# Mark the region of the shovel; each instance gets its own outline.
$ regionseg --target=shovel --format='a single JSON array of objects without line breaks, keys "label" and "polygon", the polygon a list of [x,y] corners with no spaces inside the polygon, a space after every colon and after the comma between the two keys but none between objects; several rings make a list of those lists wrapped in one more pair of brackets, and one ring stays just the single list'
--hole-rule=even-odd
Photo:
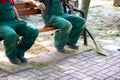
[{"label": "shovel", "polygon": [[95,51],[100,54],[106,56],[110,55],[111,53],[111,52],[107,50],[102,48],[103,47],[98,46],[94,38],[93,39],[93,35],[89,32],[87,28],[85,28],[85,31],[88,33],[92,40],[95,46]]},{"label": "shovel", "polygon": [[[95,46],[95,50],[98,54],[102,55],[107,56],[111,54],[111,52],[107,50],[102,48],[103,47],[98,46],[93,36],[86,27],[84,28],[87,33],[88,33],[92,40]],[[76,16],[77,16],[75,12],[73,11],[76,11],[80,13],[83,18],[85,18],[84,12],[81,10],[75,9],[77,8],[71,9],[69,5],[66,6],[70,9],[70,12]]]}]

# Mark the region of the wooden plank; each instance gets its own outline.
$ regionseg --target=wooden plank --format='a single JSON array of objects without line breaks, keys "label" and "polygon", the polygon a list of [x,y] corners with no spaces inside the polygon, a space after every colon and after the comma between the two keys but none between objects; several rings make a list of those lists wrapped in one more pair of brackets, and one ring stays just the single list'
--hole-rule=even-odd
[{"label": "wooden plank", "polygon": [[16,6],[14,7],[16,7],[18,12],[20,16],[26,16],[39,14],[42,12],[38,9],[36,9],[36,6],[26,3],[18,3],[14,5]]},{"label": "wooden plank", "polygon": [[18,10],[19,17],[20,16],[27,16],[32,15],[41,14],[41,11],[38,9],[31,9],[29,10]]},{"label": "wooden plank", "polygon": [[40,32],[43,32],[50,31],[58,29],[59,28],[54,27],[46,26],[44,28],[40,29]]},{"label": "wooden plank", "polygon": [[26,3],[16,3],[15,6],[17,9],[17,10],[22,9],[28,8],[32,8],[36,7],[36,6]]}]

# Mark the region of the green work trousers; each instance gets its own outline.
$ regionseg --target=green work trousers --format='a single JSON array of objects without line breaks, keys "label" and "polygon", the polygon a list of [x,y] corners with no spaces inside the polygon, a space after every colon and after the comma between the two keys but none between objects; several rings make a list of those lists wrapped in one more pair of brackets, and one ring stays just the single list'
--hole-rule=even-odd
[{"label": "green work trousers", "polygon": [[59,16],[54,16],[54,15],[50,17],[50,20],[49,18],[47,22],[46,20],[46,25],[50,26],[54,26],[60,29],[56,31],[55,34],[54,43],[55,47],[60,48],[65,48],[63,47],[67,44],[65,43],[69,43],[75,45],[76,45],[77,42],[82,32],[84,27],[85,21],[83,18],[78,17],[66,14]]},{"label": "green work trousers", "polygon": [[52,0],[52,2],[50,10],[47,15],[43,17],[44,21],[47,26],[54,26],[60,29],[58,30],[57,30],[55,34],[54,43],[55,47],[63,49],[67,42],[68,43],[69,43],[73,45],[77,45],[76,44],[84,28],[85,20],[83,18],[68,14],[65,14],[63,10],[62,5],[60,0]]},{"label": "green work trousers", "polygon": [[[14,58],[18,56],[20,57],[24,57],[25,50],[26,52],[33,44],[38,35],[39,32],[38,29],[30,25],[29,25],[25,22],[21,22],[15,19],[14,9],[13,7],[9,0],[8,0],[9,2],[6,4],[1,4],[0,2],[0,37],[4,39],[4,45],[6,53],[6,56],[10,58]],[[19,35],[21,35],[21,38],[19,38]]]}]

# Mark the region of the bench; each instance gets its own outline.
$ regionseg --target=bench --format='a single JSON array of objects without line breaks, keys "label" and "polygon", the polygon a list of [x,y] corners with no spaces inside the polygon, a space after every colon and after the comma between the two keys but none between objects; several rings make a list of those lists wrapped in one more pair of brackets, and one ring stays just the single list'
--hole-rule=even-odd
[{"label": "bench", "polygon": [[[40,10],[36,8],[37,7],[31,4],[25,3],[18,3],[16,4],[15,5],[15,6],[17,10],[20,17],[25,16],[27,16],[39,14],[42,12]],[[40,28],[40,32],[44,32],[54,30],[58,29],[57,28],[48,26],[43,27],[41,30]]]},{"label": "bench", "polygon": [[[40,10],[36,8],[37,7],[33,5],[28,3],[16,3],[15,6],[17,10],[20,17],[28,16],[33,15],[41,14],[41,11]],[[38,31],[43,32],[54,30],[58,30],[56,29],[58,28],[49,26],[44,26],[43,28]],[[3,40],[0,36],[0,41]]]},{"label": "bench", "polygon": [[[41,11],[40,10],[36,8],[37,7],[33,5],[28,3],[16,3],[15,6],[17,10],[20,17],[28,16],[33,15],[41,14]],[[59,29],[58,28],[50,26],[44,26],[43,28],[38,31],[43,32],[45,32],[55,30]],[[87,38],[84,37],[84,43],[86,40],[85,39]],[[0,41],[3,40],[0,36]],[[80,10],[80,13],[82,13],[82,16],[83,14]],[[75,10],[77,11],[76,8]],[[85,34],[84,33],[84,35],[85,35]]]}]

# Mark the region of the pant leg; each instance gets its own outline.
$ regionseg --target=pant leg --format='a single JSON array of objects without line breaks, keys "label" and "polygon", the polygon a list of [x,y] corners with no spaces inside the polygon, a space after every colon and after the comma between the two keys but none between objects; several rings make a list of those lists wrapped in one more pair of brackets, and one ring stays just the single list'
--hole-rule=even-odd
[{"label": "pant leg", "polygon": [[16,32],[22,36],[22,37],[18,44],[17,45],[17,51],[18,55],[17,56],[23,57],[25,52],[26,51],[31,48],[31,47],[34,43],[34,42],[36,39],[39,33],[39,30],[36,28],[24,22],[20,22],[19,25],[17,25],[15,29],[16,29]]},{"label": "pant leg", "polygon": [[83,18],[72,15],[70,15],[64,19],[69,20],[67,21],[71,22],[72,26],[73,26],[68,39],[68,42],[74,45],[76,45],[77,41],[78,41],[81,34],[84,28],[85,20]]},{"label": "pant leg", "polygon": [[6,56],[10,58],[14,58],[17,57],[16,49],[17,43],[19,39],[19,37],[14,30],[15,29],[13,29],[10,27],[6,25],[2,26],[4,25],[1,26],[0,24],[0,38],[1,36],[4,40],[4,44],[6,55]]},{"label": "pant leg", "polygon": [[46,25],[50,26],[54,26],[60,29],[56,31],[55,34],[54,42],[54,46],[58,48],[64,48],[64,47],[66,43],[72,27],[72,24],[68,21],[61,17],[56,16],[52,16],[49,20],[45,22],[46,24]]}]

